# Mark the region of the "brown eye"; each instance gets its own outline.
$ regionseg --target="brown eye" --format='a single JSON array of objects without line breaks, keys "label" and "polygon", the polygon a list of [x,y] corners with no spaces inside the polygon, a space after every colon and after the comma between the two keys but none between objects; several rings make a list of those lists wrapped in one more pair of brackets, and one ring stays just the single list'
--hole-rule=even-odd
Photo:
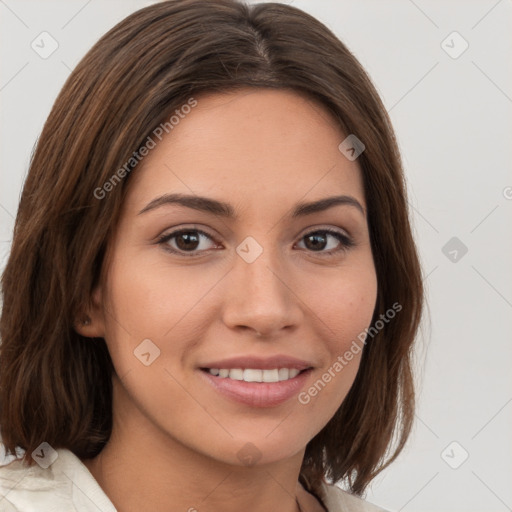
[{"label": "brown eye", "polygon": [[[328,255],[342,251],[345,251],[354,245],[353,241],[346,235],[337,231],[324,229],[326,230],[319,230],[309,233],[302,237],[305,242],[304,244],[307,249],[313,252],[317,252]],[[328,239],[334,239],[331,241]]]},{"label": "brown eye", "polygon": [[200,242],[200,237],[193,230],[188,232],[183,232],[174,236],[176,244],[180,250],[186,250],[184,251],[192,250],[196,249]]},{"label": "brown eye", "polygon": [[213,242],[212,237],[204,231],[196,229],[183,229],[181,230],[172,232],[161,237],[157,242],[165,247],[165,249],[173,253],[183,254],[188,253],[187,255],[194,256],[213,248],[208,246],[207,240]]}]

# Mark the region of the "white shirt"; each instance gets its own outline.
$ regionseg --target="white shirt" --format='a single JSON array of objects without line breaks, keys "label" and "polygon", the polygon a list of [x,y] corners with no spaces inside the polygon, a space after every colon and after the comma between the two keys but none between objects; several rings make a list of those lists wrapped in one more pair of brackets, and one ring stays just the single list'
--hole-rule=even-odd
[{"label": "white shirt", "polygon": [[[34,463],[30,468],[19,459],[14,458],[11,462],[0,467],[0,512],[117,512],[114,506],[87,468],[72,452],[66,449],[57,449],[57,459],[46,469]],[[324,485],[322,499],[329,512],[386,512],[385,510],[369,503],[332,485]],[[297,496],[302,512],[325,512],[319,502],[298,483]]]}]

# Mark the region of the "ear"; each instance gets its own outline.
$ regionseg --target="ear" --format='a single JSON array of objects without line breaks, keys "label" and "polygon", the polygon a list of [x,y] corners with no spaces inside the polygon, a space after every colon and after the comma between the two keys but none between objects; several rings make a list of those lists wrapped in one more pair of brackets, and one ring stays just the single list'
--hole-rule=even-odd
[{"label": "ear", "polygon": [[99,284],[93,291],[91,297],[89,306],[86,309],[76,316],[74,326],[75,331],[79,334],[85,337],[105,337],[105,318],[103,306],[103,294],[101,286]]}]

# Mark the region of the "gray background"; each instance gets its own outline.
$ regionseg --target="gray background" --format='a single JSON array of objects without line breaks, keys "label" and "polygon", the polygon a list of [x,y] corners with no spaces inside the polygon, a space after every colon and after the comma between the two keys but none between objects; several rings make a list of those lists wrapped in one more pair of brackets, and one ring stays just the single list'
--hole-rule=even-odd
[{"label": "gray background", "polygon": [[[417,348],[418,408],[415,429],[400,459],[375,479],[367,499],[393,511],[512,511],[512,436],[512,383],[510,378],[512,305],[511,249],[512,185],[511,161],[512,95],[511,50],[512,2],[508,0],[453,1],[297,0],[290,3],[309,12],[330,27],[358,57],[376,84],[394,123],[405,163],[415,233],[421,254],[429,306]],[[0,270],[7,256],[20,192],[34,144],[57,94],[71,70],[99,37],[126,15],[152,2],[107,0],[29,1],[0,0],[1,48],[0,89],[1,112],[0,235]],[[58,44],[57,50],[44,60],[30,46],[46,30]],[[466,40],[469,47],[460,56]]]}]

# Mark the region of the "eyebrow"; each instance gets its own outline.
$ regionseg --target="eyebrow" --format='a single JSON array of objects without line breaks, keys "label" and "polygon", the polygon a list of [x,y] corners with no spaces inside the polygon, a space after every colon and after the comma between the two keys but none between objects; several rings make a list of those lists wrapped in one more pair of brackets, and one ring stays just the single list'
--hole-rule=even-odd
[{"label": "eyebrow", "polygon": [[[154,199],[147,204],[139,213],[139,215],[155,209],[165,205],[177,204],[189,208],[230,219],[237,219],[238,217],[233,206],[228,203],[205,197],[194,195],[174,194],[165,194]],[[290,217],[295,218],[305,216],[324,211],[332,207],[340,205],[345,205],[354,207],[364,216],[366,216],[365,210],[359,201],[352,196],[344,195],[326,197],[316,201],[299,203],[295,206]]]}]

